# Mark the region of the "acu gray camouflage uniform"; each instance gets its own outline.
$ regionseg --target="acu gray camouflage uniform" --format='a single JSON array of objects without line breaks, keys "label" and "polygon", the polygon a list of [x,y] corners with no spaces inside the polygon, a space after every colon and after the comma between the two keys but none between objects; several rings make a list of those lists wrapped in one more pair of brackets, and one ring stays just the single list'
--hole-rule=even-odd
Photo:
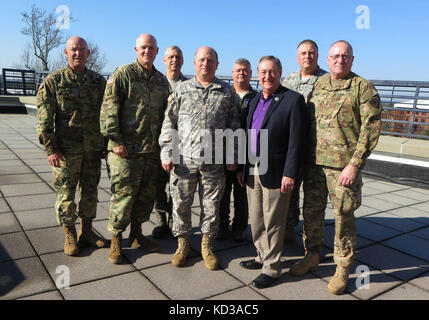
[{"label": "acu gray camouflage uniform", "polygon": [[65,161],[60,160],[60,167],[52,167],[54,186],[58,197],[55,205],[58,224],[69,226],[74,225],[77,218],[76,211],[77,206],[74,201],[77,185],[79,182],[80,196],[78,216],[84,220],[91,220],[96,217],[97,195],[97,187],[100,179],[101,163],[101,155],[105,148],[104,139],[100,132],[99,124],[100,110],[106,81],[100,74],[86,69],[81,73],[76,73],[69,66],[48,75],[37,92],[37,130],[40,142],[44,146],[48,156],[59,152],[63,154]]},{"label": "acu gray camouflage uniform", "polygon": [[[177,143],[180,154],[180,163],[175,163],[170,175],[170,186],[173,199],[173,233],[176,237],[191,233],[192,226],[191,219],[191,208],[195,191],[198,184],[201,207],[201,232],[211,237],[216,235],[218,227],[218,217],[219,205],[224,189],[224,164],[216,164],[213,160],[207,163],[197,156],[202,156],[200,147],[201,130],[206,130],[214,137],[216,129],[230,129],[234,131],[240,128],[240,120],[239,99],[231,86],[217,78],[207,87],[202,86],[195,77],[177,84],[169,98],[169,104],[166,113],[159,142],[161,147],[161,160],[173,160],[173,149]],[[216,157],[214,147],[212,143],[212,160]],[[178,142],[173,138],[178,134]],[[237,159],[236,148],[234,158]]]},{"label": "acu gray camouflage uniform", "polygon": [[[159,150],[158,139],[164,114],[167,104],[169,85],[166,77],[153,67],[152,71],[144,69],[136,60],[135,62],[118,68],[107,82],[100,118],[101,133],[109,139],[108,146],[108,164],[110,168],[110,176],[112,196],[110,206],[108,229],[111,234],[115,235],[124,232],[131,220],[142,223],[148,220],[154,204],[156,193],[159,164]],[[113,152],[113,148],[120,145],[125,145],[128,152],[128,158],[121,158]]]},{"label": "acu gray camouflage uniform", "polygon": [[[356,241],[356,230],[354,218],[354,211],[358,209],[361,204],[361,193],[362,183],[361,170],[364,166],[365,161],[377,144],[380,133],[382,107],[378,93],[372,84],[368,81],[351,72],[344,80],[332,81],[329,74],[324,76],[317,82],[308,106],[310,110],[310,128],[306,169],[304,173],[304,190],[305,194],[303,212],[304,220],[303,241],[306,252],[319,252],[322,246],[324,237],[323,232],[325,210],[328,194],[333,205],[335,221],[334,254],[334,262],[347,269],[354,261]],[[349,164],[360,169],[352,186],[342,186],[337,182],[342,171]]]},{"label": "acu gray camouflage uniform", "polygon": [[[313,91],[314,86],[318,79],[322,76],[328,72],[319,67],[316,71],[315,74],[305,79],[302,79],[301,70],[291,73],[286,77],[282,80],[282,85],[303,95],[306,103],[307,103]],[[294,189],[292,193],[290,205],[287,216],[286,221],[286,225],[294,227],[298,225],[300,212],[299,207],[299,203],[300,187],[302,183],[302,173],[301,170],[295,181],[295,185]]]}]

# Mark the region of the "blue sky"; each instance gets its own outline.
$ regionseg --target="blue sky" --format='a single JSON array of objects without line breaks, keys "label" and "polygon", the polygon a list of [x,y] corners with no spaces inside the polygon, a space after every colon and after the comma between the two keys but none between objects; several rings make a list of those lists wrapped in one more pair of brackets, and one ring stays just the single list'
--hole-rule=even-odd
[{"label": "blue sky", "polygon": [[[166,71],[161,59],[166,47],[174,44],[180,46],[184,52],[185,62],[182,71],[186,74],[194,74],[193,56],[197,48],[204,45],[213,46],[218,52],[220,60],[217,75],[230,75],[233,63],[237,58],[244,57],[251,61],[255,77],[257,60],[262,56],[270,54],[279,57],[283,65],[283,76],[298,69],[296,58],[296,46],[302,40],[308,38],[315,40],[319,46],[319,65],[327,70],[326,58],[329,47],[335,40],[346,39],[353,45],[355,57],[353,71],[368,79],[429,81],[429,1],[423,0],[394,1],[378,0],[313,0],[301,1],[277,0],[255,1],[228,0],[206,1],[183,0],[139,1],[130,0],[114,1],[48,0],[36,2],[27,0],[11,1],[0,0],[0,39],[2,46],[0,53],[0,67],[10,67],[17,64],[22,51],[29,39],[20,33],[23,25],[20,13],[29,10],[34,2],[40,8],[54,11],[60,5],[68,6],[75,21],[71,22],[67,35],[78,35],[96,42],[107,57],[108,62],[104,71],[111,72],[118,66],[135,60],[134,43],[140,33],[151,33],[157,38],[160,51],[154,65],[162,72]],[[355,11],[359,5],[366,5],[369,10],[369,30],[357,28],[355,22],[362,15]],[[61,54],[59,49],[53,56]]]}]

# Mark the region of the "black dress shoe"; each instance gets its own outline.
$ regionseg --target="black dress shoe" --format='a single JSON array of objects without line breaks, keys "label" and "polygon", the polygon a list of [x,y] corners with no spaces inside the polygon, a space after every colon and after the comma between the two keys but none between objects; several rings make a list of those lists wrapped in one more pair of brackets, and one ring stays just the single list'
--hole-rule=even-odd
[{"label": "black dress shoe", "polygon": [[278,278],[275,278],[262,273],[256,279],[255,278],[251,284],[252,285],[259,289],[267,288],[268,287],[272,285]]},{"label": "black dress shoe", "polygon": [[263,265],[255,261],[255,259],[251,259],[253,260],[248,260],[240,262],[240,266],[247,269],[262,269]]}]

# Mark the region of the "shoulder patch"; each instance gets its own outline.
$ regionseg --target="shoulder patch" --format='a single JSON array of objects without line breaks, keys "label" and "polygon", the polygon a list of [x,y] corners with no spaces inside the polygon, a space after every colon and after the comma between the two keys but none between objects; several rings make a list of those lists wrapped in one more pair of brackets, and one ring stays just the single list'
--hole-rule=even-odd
[{"label": "shoulder patch", "polygon": [[170,103],[173,99],[173,94],[170,94],[168,98],[168,103]]},{"label": "shoulder patch", "polygon": [[112,84],[114,81],[113,77],[111,77],[107,80],[107,84]]}]

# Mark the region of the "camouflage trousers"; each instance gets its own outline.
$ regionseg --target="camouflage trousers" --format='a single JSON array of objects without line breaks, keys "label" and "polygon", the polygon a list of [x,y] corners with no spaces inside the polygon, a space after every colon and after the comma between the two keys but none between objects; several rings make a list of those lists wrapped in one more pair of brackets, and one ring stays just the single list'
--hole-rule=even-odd
[{"label": "camouflage trousers", "polygon": [[170,183],[171,193],[173,200],[173,227],[172,232],[175,237],[191,233],[192,229],[191,215],[191,207],[193,203],[195,193],[198,185],[201,211],[200,222],[201,232],[210,236],[216,236],[219,224],[219,211],[220,201],[223,195],[225,182],[224,175],[224,166],[221,164],[199,164],[193,163],[191,164],[176,164],[170,175]]},{"label": "camouflage trousers", "polygon": [[125,231],[132,219],[141,223],[148,220],[153,207],[156,194],[157,180],[157,169],[159,165],[160,159],[158,154],[130,155],[126,158],[122,158],[110,151],[108,157],[108,163],[110,170],[111,194],[112,192],[109,215],[108,230],[112,235],[117,235]]},{"label": "camouflage trousers", "polygon": [[308,165],[304,171],[304,195],[303,216],[304,220],[303,233],[303,241],[306,252],[320,252],[324,239],[324,223],[325,211],[327,204],[327,197],[329,196],[333,206],[335,222],[334,251],[334,260],[336,264],[344,267],[348,267],[354,262],[356,242],[356,229],[354,217],[354,211],[360,207],[361,203],[361,199],[362,177],[359,171],[352,186],[345,187],[339,184],[338,180],[341,173],[342,169],[313,165]]},{"label": "camouflage trousers", "polygon": [[[55,206],[57,222],[62,225],[70,226],[74,224],[78,216],[85,220],[91,220],[96,217],[97,199],[98,191],[96,190],[100,180],[101,168],[101,156],[99,152],[91,153],[69,155],[63,155],[65,161],[60,160],[60,167],[51,167],[53,175],[53,182],[57,197]],[[76,189],[79,184],[79,210],[76,216],[77,206],[75,202]]]}]

